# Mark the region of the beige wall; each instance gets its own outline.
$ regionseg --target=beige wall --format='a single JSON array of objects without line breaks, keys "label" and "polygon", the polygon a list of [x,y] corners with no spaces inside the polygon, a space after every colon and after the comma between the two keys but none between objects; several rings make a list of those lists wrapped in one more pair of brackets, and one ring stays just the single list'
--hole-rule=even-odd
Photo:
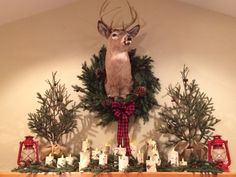
[{"label": "beige wall", "polygon": [[[27,127],[27,114],[34,111],[38,106],[36,98],[36,92],[43,92],[47,87],[45,80],[51,77],[51,72],[58,71],[58,76],[66,85],[74,100],[78,99],[70,85],[80,84],[75,75],[81,74],[81,64],[85,61],[89,62],[91,55],[97,52],[105,41],[98,33],[96,29],[97,14],[102,1],[88,0],[79,0],[77,3],[11,23],[0,27],[0,144],[0,171],[8,171],[15,167],[19,141],[30,132]],[[224,139],[228,139],[233,163],[230,169],[236,171],[236,155],[233,150],[236,145],[235,129],[236,121],[235,117],[236,113],[236,81],[234,77],[236,73],[236,49],[236,19],[234,18],[182,4],[173,0],[131,0],[138,12],[143,26],[134,46],[138,48],[138,53],[151,55],[155,60],[154,66],[155,73],[160,79],[163,91],[157,96],[161,104],[166,98],[161,97],[165,94],[165,89],[170,83],[174,84],[181,79],[179,72],[185,64],[191,68],[190,77],[196,79],[200,86],[202,91],[206,92],[208,96],[213,98],[215,105],[215,116],[222,120],[217,127],[217,133],[222,134]],[[103,144],[115,142],[116,123],[105,129],[96,128],[91,114],[81,112],[81,117],[85,121],[79,121],[79,131],[74,135],[68,138],[67,142],[73,145],[74,150],[78,149],[81,140],[87,136],[94,141],[94,145],[99,147]],[[152,120],[143,126],[142,121],[131,129],[131,135],[139,146],[143,145],[145,138],[155,136]],[[157,118],[157,111],[155,111],[152,116]]]}]

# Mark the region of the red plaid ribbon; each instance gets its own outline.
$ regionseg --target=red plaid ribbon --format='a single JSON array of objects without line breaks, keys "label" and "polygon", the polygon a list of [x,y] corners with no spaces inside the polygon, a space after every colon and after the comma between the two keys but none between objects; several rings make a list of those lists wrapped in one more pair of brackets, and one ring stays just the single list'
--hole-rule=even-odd
[{"label": "red plaid ribbon", "polygon": [[117,101],[114,101],[112,104],[112,109],[114,114],[118,119],[118,127],[117,140],[118,146],[122,145],[121,146],[126,148],[126,155],[131,155],[131,151],[129,142],[128,129],[128,118],[134,113],[135,109],[135,103],[132,101],[129,102],[125,104],[123,104]]}]

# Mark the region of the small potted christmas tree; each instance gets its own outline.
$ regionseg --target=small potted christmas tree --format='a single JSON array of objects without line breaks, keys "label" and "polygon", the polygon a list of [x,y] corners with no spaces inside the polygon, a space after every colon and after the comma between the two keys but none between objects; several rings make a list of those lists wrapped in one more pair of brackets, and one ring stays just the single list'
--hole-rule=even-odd
[{"label": "small potted christmas tree", "polygon": [[41,105],[39,109],[36,109],[36,113],[28,113],[28,124],[29,128],[32,132],[37,134],[37,136],[46,140],[49,145],[48,147],[43,147],[41,151],[41,158],[43,158],[51,152],[54,156],[58,156],[63,154],[66,152],[67,148],[62,145],[61,142],[63,135],[67,134],[73,131],[77,126],[77,118],[76,114],[78,109],[78,107],[74,101],[68,98],[70,97],[65,86],[60,84],[60,80],[56,80],[56,72],[52,74],[52,81],[46,80],[50,88],[45,91],[44,95],[37,93],[37,98],[40,105]]},{"label": "small potted christmas tree", "polygon": [[166,143],[170,146],[175,147],[175,150],[179,153],[180,157],[188,161],[190,160],[190,156],[196,159],[205,160],[206,158],[207,148],[206,144],[215,129],[214,130],[214,126],[221,120],[215,118],[213,114],[214,109],[213,104],[211,98],[207,97],[205,93],[201,92],[199,87],[195,80],[189,81],[188,76],[189,70],[185,65],[181,73],[182,77],[182,85],[178,83],[175,87],[171,85],[167,88],[167,94],[171,99],[171,105],[165,104],[162,108],[159,114],[161,120],[163,124],[159,128],[160,132],[169,136],[169,141]]}]

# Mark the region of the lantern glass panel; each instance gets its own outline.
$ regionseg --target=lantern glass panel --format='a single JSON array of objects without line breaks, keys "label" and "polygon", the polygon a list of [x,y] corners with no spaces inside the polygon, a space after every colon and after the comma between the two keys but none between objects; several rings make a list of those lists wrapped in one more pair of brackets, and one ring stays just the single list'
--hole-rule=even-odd
[{"label": "lantern glass panel", "polygon": [[218,148],[220,149],[216,148],[218,149],[212,149],[212,157],[213,161],[218,162],[226,162],[227,160],[226,152],[224,148]]},{"label": "lantern glass panel", "polygon": [[26,162],[35,162],[36,160],[35,149],[33,148],[23,148],[21,154],[21,161]]}]

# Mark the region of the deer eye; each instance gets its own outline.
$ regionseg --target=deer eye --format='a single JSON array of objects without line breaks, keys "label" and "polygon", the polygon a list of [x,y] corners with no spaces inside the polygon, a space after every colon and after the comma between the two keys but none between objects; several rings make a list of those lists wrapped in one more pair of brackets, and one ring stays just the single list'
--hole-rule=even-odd
[{"label": "deer eye", "polygon": [[118,33],[112,33],[111,36],[113,39],[117,39],[118,37]]}]

